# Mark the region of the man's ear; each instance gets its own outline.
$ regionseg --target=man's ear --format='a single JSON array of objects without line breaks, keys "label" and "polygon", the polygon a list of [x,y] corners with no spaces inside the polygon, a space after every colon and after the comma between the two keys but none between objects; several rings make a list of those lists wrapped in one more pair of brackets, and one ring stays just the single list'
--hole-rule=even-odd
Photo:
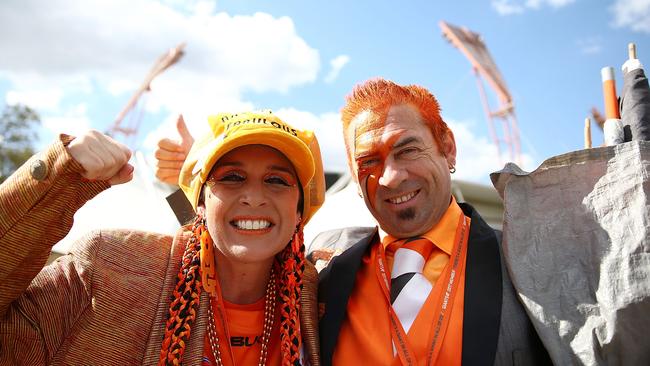
[{"label": "man's ear", "polygon": [[454,136],[451,130],[448,130],[442,140],[441,152],[445,157],[447,161],[450,168],[456,166],[456,145]]}]

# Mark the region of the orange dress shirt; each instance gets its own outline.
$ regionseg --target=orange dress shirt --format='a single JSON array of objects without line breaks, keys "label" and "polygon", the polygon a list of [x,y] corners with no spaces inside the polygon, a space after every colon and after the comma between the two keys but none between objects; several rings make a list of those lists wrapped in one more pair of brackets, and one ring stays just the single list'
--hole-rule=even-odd
[{"label": "orange dress shirt", "polygon": [[[401,364],[398,356],[393,354],[388,304],[376,277],[375,266],[372,262],[370,253],[366,253],[362,259],[363,263],[356,275],[355,286],[347,304],[347,318],[342,324],[337,345],[333,357],[333,365],[353,365],[357,364],[382,365]],[[452,251],[459,218],[463,213],[453,197],[451,204],[437,225],[424,235],[434,244],[434,249],[425,264],[422,274],[433,283],[432,294],[423,306],[407,335],[410,345],[416,356],[418,365],[426,365],[426,356],[429,349],[429,332],[433,330],[434,319],[432,298],[437,298],[444,290],[442,284],[436,285],[438,279],[446,268]],[[465,270],[460,273],[458,290],[450,315],[450,320],[437,361],[437,365],[461,365]],[[387,234],[381,241],[384,248],[396,239]],[[392,269],[393,253],[386,251],[387,266]]]}]

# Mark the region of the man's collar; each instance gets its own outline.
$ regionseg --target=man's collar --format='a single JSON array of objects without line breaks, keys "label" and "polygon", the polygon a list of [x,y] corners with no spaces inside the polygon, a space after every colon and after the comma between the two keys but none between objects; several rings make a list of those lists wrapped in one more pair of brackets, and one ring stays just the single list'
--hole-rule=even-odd
[{"label": "man's collar", "polygon": [[[454,238],[458,224],[459,216],[464,214],[452,195],[451,203],[437,224],[429,231],[422,235],[447,254],[451,255],[454,243]],[[401,238],[397,239],[380,229],[380,235],[382,238],[382,243],[385,247],[392,242]]]}]

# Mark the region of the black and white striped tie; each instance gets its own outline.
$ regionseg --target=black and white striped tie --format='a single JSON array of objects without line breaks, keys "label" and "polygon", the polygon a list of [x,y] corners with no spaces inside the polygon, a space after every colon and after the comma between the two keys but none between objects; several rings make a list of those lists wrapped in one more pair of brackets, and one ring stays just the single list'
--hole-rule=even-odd
[{"label": "black and white striped tie", "polygon": [[432,284],[422,273],[423,268],[433,249],[433,243],[427,239],[420,237],[406,239],[395,252],[391,274],[391,304],[401,323],[405,332],[408,332],[421,308],[432,290]]}]

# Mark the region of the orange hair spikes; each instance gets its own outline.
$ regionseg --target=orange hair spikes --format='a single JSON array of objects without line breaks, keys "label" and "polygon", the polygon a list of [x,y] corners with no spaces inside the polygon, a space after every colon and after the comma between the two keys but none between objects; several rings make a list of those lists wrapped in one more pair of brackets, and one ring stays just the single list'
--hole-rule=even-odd
[{"label": "orange hair spikes", "polygon": [[416,85],[409,85],[403,86],[382,78],[375,78],[356,85],[353,90],[346,98],[346,105],[342,108],[341,115],[343,126],[343,131],[348,159],[351,169],[353,165],[352,148],[350,144],[348,128],[356,116],[365,111],[372,113],[374,120],[384,121],[391,106],[408,104],[417,108],[424,121],[428,125],[439,148],[443,146],[444,138],[450,131],[447,125],[441,118],[439,105],[435,97],[426,88]]}]

